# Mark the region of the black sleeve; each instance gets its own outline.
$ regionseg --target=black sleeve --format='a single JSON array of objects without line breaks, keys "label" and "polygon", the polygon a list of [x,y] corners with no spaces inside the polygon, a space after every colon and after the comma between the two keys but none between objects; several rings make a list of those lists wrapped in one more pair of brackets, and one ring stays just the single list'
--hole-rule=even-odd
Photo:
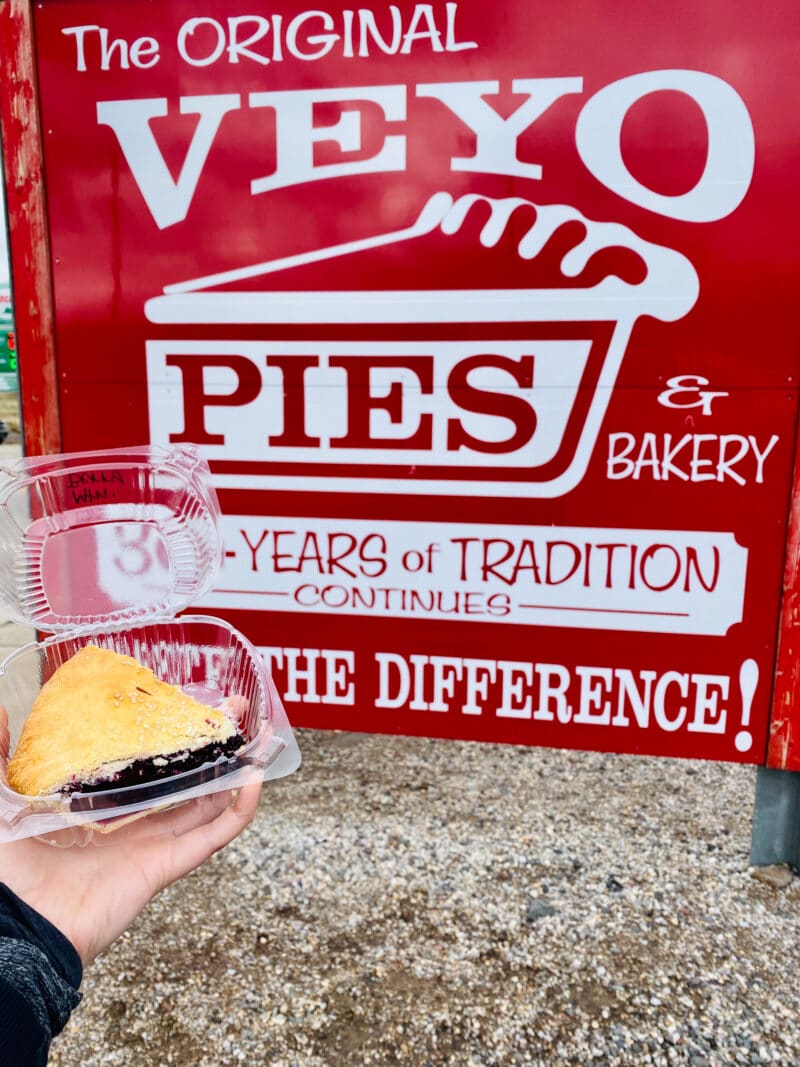
[{"label": "black sleeve", "polygon": [[61,1031],[81,998],[78,988],[82,977],[82,965],[76,950],[63,934],[47,920],[0,883],[0,1063],[5,1067],[45,1067],[52,1038]]}]

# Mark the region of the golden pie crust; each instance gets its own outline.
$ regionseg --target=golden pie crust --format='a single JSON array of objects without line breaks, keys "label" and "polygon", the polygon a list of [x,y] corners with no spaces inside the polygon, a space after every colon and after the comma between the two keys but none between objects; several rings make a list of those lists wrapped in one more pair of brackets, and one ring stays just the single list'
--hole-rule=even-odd
[{"label": "golden pie crust", "polygon": [[213,742],[226,741],[238,732],[235,725],[223,711],[200,703],[174,686],[164,682],[134,658],[88,644],[58,668],[42,688],[23,727],[21,737],[7,770],[8,784],[18,793],[33,796],[55,792],[70,784],[105,777],[109,769],[139,759],[153,759],[200,748]]}]

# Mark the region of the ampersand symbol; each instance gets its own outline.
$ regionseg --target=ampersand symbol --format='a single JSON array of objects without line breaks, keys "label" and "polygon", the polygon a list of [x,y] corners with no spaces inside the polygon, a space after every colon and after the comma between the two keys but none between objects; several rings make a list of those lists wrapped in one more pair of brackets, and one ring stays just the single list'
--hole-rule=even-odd
[{"label": "ampersand symbol", "polygon": [[[712,402],[717,398],[726,397],[730,394],[725,391],[713,391],[700,388],[709,384],[708,378],[697,375],[679,375],[666,380],[668,388],[658,395],[658,402],[664,406],[677,409],[688,408],[700,408],[703,415],[710,415],[712,411]],[[686,399],[680,400],[681,396]]]}]

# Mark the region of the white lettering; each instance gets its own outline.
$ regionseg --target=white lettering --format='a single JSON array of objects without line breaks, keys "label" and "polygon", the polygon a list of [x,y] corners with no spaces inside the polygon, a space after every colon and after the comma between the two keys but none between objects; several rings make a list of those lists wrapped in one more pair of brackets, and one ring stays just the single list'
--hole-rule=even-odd
[{"label": "white lettering", "polygon": [[643,433],[640,437],[628,432],[609,433],[606,470],[608,480],[640,479],[646,471],[654,481],[678,480],[699,483],[708,481],[731,482],[743,486],[751,482],[763,484],[765,462],[779,441],[779,435],[773,434],[763,444],[755,435],[727,434],[686,434],[676,439],[670,434]]},{"label": "white lettering", "polygon": [[665,732],[674,732],[682,726],[687,714],[687,707],[685,703],[679,704],[671,716],[667,701],[667,693],[671,686],[676,686],[682,698],[687,698],[689,680],[687,676],[676,671],[668,671],[658,679],[655,687],[653,712],[657,723]]},{"label": "white lettering", "polygon": [[567,701],[566,693],[570,680],[570,673],[564,666],[556,664],[536,664],[535,669],[539,684],[539,694],[538,705],[532,716],[534,720],[543,721],[553,721],[553,711],[551,705],[555,704],[555,712],[558,722],[565,724],[571,720],[572,710]]},{"label": "white lettering", "polygon": [[691,678],[697,689],[694,708],[694,717],[687,725],[687,731],[721,734],[725,732],[727,721],[727,709],[720,706],[720,699],[727,700],[729,693],[730,680],[728,676],[695,674]]},{"label": "white lettering", "polygon": [[607,695],[611,687],[613,674],[610,668],[599,668],[578,666],[575,673],[581,680],[579,709],[572,720],[576,724],[582,724],[606,726],[610,723],[611,715],[611,702]]},{"label": "white lettering", "polygon": [[438,656],[433,655],[428,659],[432,668],[433,676],[432,681],[433,697],[428,706],[429,711],[444,712],[449,711],[449,703],[444,700],[445,695],[452,699],[454,695],[455,682],[462,678],[462,661],[457,658]]},{"label": "white lettering", "polygon": [[355,653],[351,650],[313,649],[262,647],[258,650],[264,657],[271,672],[279,671],[284,675],[285,681],[283,696],[287,700],[336,705],[353,705],[355,701],[355,682],[354,677]]},{"label": "white lettering", "polygon": [[251,193],[256,194],[308,181],[354,174],[405,170],[405,136],[387,136],[378,152],[367,159],[314,166],[314,144],[319,141],[335,141],[344,152],[355,152],[361,149],[361,116],[359,111],[343,111],[338,121],[330,126],[316,126],[314,122],[314,106],[321,102],[372,101],[382,109],[388,121],[405,120],[406,108],[405,86],[397,85],[333,89],[307,90],[288,92],[257,92],[249,95],[250,107],[272,107],[276,114],[277,169],[274,174],[252,180]]},{"label": "white lettering", "polygon": [[489,81],[419,84],[416,90],[417,96],[438,99],[476,134],[476,152],[471,157],[454,157],[451,161],[451,170],[514,175],[535,179],[541,179],[543,169],[537,164],[520,162],[517,155],[518,136],[526,130],[556,101],[565,95],[582,92],[583,80],[577,77],[539,79],[513,79],[512,84],[513,93],[527,95],[528,99],[507,118],[503,118],[483,97],[499,93],[499,81]]},{"label": "white lettering", "polygon": [[76,47],[76,70],[84,73],[87,69],[86,57],[84,49],[84,41],[87,34],[100,31],[101,27],[96,24],[88,24],[84,25],[62,28],[61,32],[66,36],[74,36]]},{"label": "white lettering", "polygon": [[[474,659],[467,658],[462,661],[465,673],[465,701],[461,708],[463,714],[477,715],[482,713],[483,706],[487,700],[489,684],[495,684],[497,669],[496,662],[492,660]],[[479,703],[477,697],[482,698]]]},{"label": "white lettering", "polygon": [[[287,680],[288,684],[285,694],[286,699],[292,701],[302,701],[306,703],[320,703],[320,697],[317,691],[316,677],[317,678],[316,666],[321,650],[311,649],[287,648],[285,652],[287,664]],[[304,683],[305,692],[301,695],[298,686],[298,682]],[[300,666],[301,659],[305,662],[305,666]]]},{"label": "white lettering", "polygon": [[615,669],[614,674],[618,684],[618,693],[617,708],[611,724],[616,727],[626,727],[631,725],[625,710],[626,699],[629,705],[638,726],[644,729],[649,725],[649,711],[651,703],[651,695],[653,682],[656,678],[656,672],[651,670],[645,670],[638,672],[638,678],[643,684],[643,692],[638,689],[635,673],[628,669]]},{"label": "white lettering", "polygon": [[[571,669],[562,664],[436,656],[376,652],[379,679],[376,708],[417,710],[474,716],[493,711],[495,717],[569,726],[598,727],[604,730],[656,729],[669,734],[681,731],[724,736],[728,727],[727,701],[731,690],[731,678],[727,675],[599,666],[577,665]],[[344,693],[344,674],[332,675],[327,691]],[[354,672],[354,661],[340,651],[341,671]],[[573,697],[577,708],[574,715],[568,699]],[[292,699],[290,682],[286,698]]]},{"label": "white lettering", "polygon": [[470,41],[456,42],[456,18],[459,5],[455,2],[450,2],[445,4],[446,12],[446,28],[445,51],[450,52],[456,52],[466,50],[476,49],[479,45],[474,41]]},{"label": "white lettering", "polygon": [[[326,12],[318,10],[302,12],[292,19],[287,26],[286,33],[286,47],[289,53],[296,58],[307,61],[321,58],[329,53],[339,38],[338,34],[330,32],[334,24],[332,16]],[[297,40],[299,32],[305,23],[313,18],[321,21],[325,33],[309,35],[305,38],[308,45],[320,45],[316,50],[303,51],[300,47]]]},{"label": "white lettering", "polygon": [[636,437],[631,433],[623,432],[609,433],[608,444],[609,443],[606,475],[609,480],[616,480],[629,477],[634,473],[634,461],[628,458],[636,442]]},{"label": "white lettering", "polygon": [[[238,63],[241,56],[265,66],[270,62],[269,58],[258,52],[251,50],[249,46],[261,40],[269,33],[271,26],[270,20],[264,16],[257,15],[237,16],[228,18],[229,36],[228,53],[230,63]],[[239,40],[239,30],[248,24],[256,26],[250,36],[243,40]]]},{"label": "white lettering", "polygon": [[531,718],[532,697],[525,694],[524,685],[530,686],[533,678],[533,664],[519,661],[498,661],[498,667],[501,677],[501,690],[502,698],[496,712],[498,717],[524,718]]},{"label": "white lettering", "polygon": [[[637,74],[618,80],[598,91],[583,107],[576,126],[576,145],[583,162],[596,178],[614,192],[635,204],[671,218],[694,222],[714,221],[729,215],[742,201],[748,190],[754,169],[755,141],[752,123],[745,104],[732,87],[719,78],[707,73],[688,70],[661,70]],[[623,121],[632,105],[653,92],[666,91],[684,92],[699,106],[704,116],[708,133],[707,157],[703,173],[692,190],[678,195],[659,194],[642,184],[629,171],[622,157],[621,136]]]},{"label": "white lettering", "polygon": [[[416,4],[408,28],[404,34],[403,43],[400,50],[402,54],[409,54],[416,41],[421,40],[429,41],[433,52],[442,52],[441,36],[436,24],[431,4]],[[420,23],[424,23],[424,28],[418,29]]]},{"label": "white lettering", "polygon": [[[211,65],[217,61],[224,52],[226,44],[226,37],[224,27],[214,19],[205,17],[197,17],[189,20],[181,26],[177,40],[178,53],[183,60],[192,66],[199,67]],[[187,41],[202,26],[210,26],[215,37],[215,42],[210,52],[200,57],[190,55],[187,46]]]},{"label": "white lettering", "polygon": [[97,104],[98,125],[109,125],[114,132],[137,185],[158,227],[162,229],[181,221],[186,217],[212,143],[224,115],[240,106],[240,98],[236,93],[179,98],[180,114],[196,114],[200,117],[177,181],[174,181],[161,153],[150,125],[150,120],[168,115],[167,98],[103,101]]},{"label": "white lettering", "polygon": [[355,701],[355,689],[353,677],[355,657],[354,651],[338,652],[333,652],[329,650],[322,650],[325,667],[325,691],[322,697],[322,704],[338,704],[353,705]]},{"label": "white lettering", "polygon": [[410,671],[406,661],[400,654],[381,652],[377,652],[375,658],[379,668],[378,694],[375,700],[375,706],[380,708],[395,709],[401,707],[407,702],[410,688]]},{"label": "white lettering", "polygon": [[[650,211],[690,221],[712,221],[732,212],[745,195],[753,172],[753,128],[742,100],[729,85],[710,75],[689,71],[659,71],[625,78],[597,92],[582,109],[575,133],[581,157],[594,176],[613,192]],[[330,127],[315,124],[315,104],[366,101],[379,105],[388,123],[406,121],[407,91],[405,84],[254,93],[248,97],[251,108],[272,107],[276,112],[275,172],[252,180],[251,193],[256,194],[305,182],[357,174],[401,171],[406,168],[406,134],[386,135],[379,147],[369,158],[314,165],[314,147],[319,141],[334,142],[344,154],[362,150],[362,112],[347,106]],[[108,101],[97,104],[98,122],[114,128],[133,175],[160,228],[183,220],[223,114],[240,106],[238,94],[182,97],[179,111],[201,115],[179,182],[173,182],[147,123],[169,113],[166,99]],[[499,94],[500,81],[423,83],[415,90],[419,97],[439,100],[475,134],[475,153],[451,158],[451,170],[542,178],[542,165],[518,158],[519,139],[558,99],[584,90],[581,77],[511,79],[511,90],[527,99],[505,118],[484,97]],[[661,90],[682,91],[702,108],[708,128],[709,146],[704,173],[693,189],[677,197],[656,194],[634,179],[625,168],[619,143],[621,126],[628,109],[641,98]],[[191,18],[180,27],[177,40],[178,54],[194,68],[212,65],[227,51],[230,64],[247,59],[262,65],[283,59],[283,43],[291,55],[305,62],[326,55],[339,40],[347,57],[354,56],[354,12],[344,19],[342,38],[330,13],[314,10],[293,17],[282,36],[282,15],[228,17],[227,26],[209,17]],[[408,50],[411,41],[427,38],[433,50],[474,48],[475,43],[454,41],[455,4],[448,4],[448,35],[444,46],[430,5],[417,5],[404,35],[400,10],[391,4],[392,38],[383,40],[371,11],[358,9],[359,56],[368,55],[370,38],[387,54]],[[159,61],[157,41],[145,36],[129,44],[123,39],[109,40],[106,28],[88,24],[62,30],[75,38],[77,70],[87,70],[87,42],[97,33],[103,70],[115,59],[122,66],[150,67]],[[699,390],[690,403],[709,415],[713,399],[727,394]],[[251,48],[272,30],[272,57]],[[300,37],[300,30],[311,20],[320,20],[323,32]],[[704,458],[698,457],[700,478],[712,479]],[[669,399],[674,389],[662,395],[662,402],[675,406]]]},{"label": "white lettering", "polygon": [[392,20],[392,37],[391,42],[387,42],[378,29],[374,13],[368,9],[359,9],[360,40],[358,53],[359,57],[368,57],[370,53],[369,43],[371,39],[383,53],[394,56],[399,50],[402,39],[402,15],[397,5],[391,4],[388,9]]},{"label": "white lettering", "polygon": [[756,458],[757,465],[757,469],[755,481],[759,484],[763,483],[763,473],[764,461],[777,443],[779,439],[778,435],[772,435],[765,448],[761,450],[755,437],[748,435],[748,442]]},{"label": "white lettering", "polygon": [[159,59],[159,44],[153,37],[142,37],[133,41],[130,47],[130,56],[132,64],[136,67],[142,69],[147,69],[152,67],[158,63]]},{"label": "white lettering", "polygon": [[87,56],[85,46],[87,35],[97,34],[97,43],[99,47],[99,69],[106,71],[111,69],[115,57],[120,69],[128,70],[131,65],[140,69],[146,69],[155,65],[159,60],[159,44],[153,37],[142,37],[134,39],[130,44],[123,38],[110,39],[108,28],[95,24],[84,25],[62,28],[61,32],[66,36],[75,38],[76,52],[76,70],[84,73],[87,69]]}]

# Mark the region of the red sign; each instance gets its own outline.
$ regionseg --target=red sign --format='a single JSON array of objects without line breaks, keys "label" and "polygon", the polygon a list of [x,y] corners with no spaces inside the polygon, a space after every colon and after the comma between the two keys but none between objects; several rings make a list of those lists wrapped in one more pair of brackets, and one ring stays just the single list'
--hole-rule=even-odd
[{"label": "red sign", "polygon": [[[593,7],[573,0],[545,9],[518,0],[309,8],[287,1],[259,14],[221,2],[97,3],[45,0],[31,9],[53,287],[60,446],[66,451],[143,442],[195,442],[210,461],[225,514],[226,565],[204,607],[227,617],[262,647],[296,725],[765,763],[776,670],[797,419],[797,177],[789,148],[799,137],[788,84],[800,26],[788,7],[620,3],[598,23]],[[771,762],[800,767],[791,737],[793,718],[779,713]],[[28,430],[29,451],[45,436]]]}]

